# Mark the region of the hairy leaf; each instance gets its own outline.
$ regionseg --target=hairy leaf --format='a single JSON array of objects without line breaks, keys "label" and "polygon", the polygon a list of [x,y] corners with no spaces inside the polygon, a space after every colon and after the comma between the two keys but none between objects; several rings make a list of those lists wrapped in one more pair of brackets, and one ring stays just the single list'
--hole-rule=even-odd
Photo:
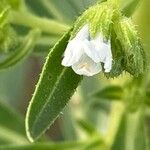
[{"label": "hairy leaf", "polygon": [[70,37],[70,30],[53,48],[48,55],[45,63],[39,80],[34,93],[27,111],[26,120],[26,129],[27,135],[31,142],[32,141],[38,138],[41,134],[45,132],[58,116],[59,114],[63,109],[66,105],[72,95],[77,87],[81,79],[81,77],[74,73],[72,69],[70,68],[66,68],[61,65],[62,57],[62,56],[67,45],[68,41]]}]

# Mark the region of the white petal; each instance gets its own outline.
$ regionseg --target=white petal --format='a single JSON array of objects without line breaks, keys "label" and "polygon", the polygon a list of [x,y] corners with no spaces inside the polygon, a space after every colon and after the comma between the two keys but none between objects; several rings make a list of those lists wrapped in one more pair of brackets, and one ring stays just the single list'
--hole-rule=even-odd
[{"label": "white petal", "polygon": [[92,41],[85,40],[84,43],[85,43],[84,47],[84,51],[88,56],[89,57],[95,62],[97,63],[100,62],[100,53],[99,49],[96,49],[94,43],[92,43]]},{"label": "white petal", "polygon": [[[92,52],[93,56],[95,56],[94,55],[95,52],[95,54],[96,55],[97,53],[97,61],[99,58],[99,62],[103,62],[104,64],[105,73],[106,72],[110,72],[110,71],[112,67],[112,59],[111,44],[109,40],[107,43],[104,42],[101,34],[98,34],[95,39],[90,42],[93,43],[95,47],[95,51],[94,53],[93,53]],[[93,59],[95,57],[93,57],[91,58]]]},{"label": "white petal", "polygon": [[90,35],[89,32],[89,28],[88,24],[87,24],[83,26],[80,31],[76,34],[75,39],[82,40],[89,39]]},{"label": "white petal", "polygon": [[89,38],[89,28],[87,23],[86,26],[85,24],[77,34],[75,38],[70,41],[69,42],[65,51],[63,60],[62,61],[62,65],[64,66],[68,66],[68,67],[72,65],[78,61],[84,52],[84,45],[85,45],[83,41],[84,41],[84,40]]},{"label": "white petal", "polygon": [[104,43],[102,46],[101,51],[101,62],[105,63],[106,59],[108,58],[106,57],[112,58],[112,56],[111,49],[109,44]]},{"label": "white petal", "polygon": [[104,65],[105,72],[110,72],[112,68],[112,58],[107,57],[105,62]]},{"label": "white petal", "polygon": [[98,57],[100,62],[104,62],[106,58],[107,54],[108,46],[103,40],[103,38],[101,34],[99,34],[101,33],[97,34],[97,36],[91,41],[95,46],[96,51],[98,51]]},{"label": "white petal", "polygon": [[82,75],[88,76],[92,76],[99,73],[102,69],[101,65],[100,63],[96,63],[90,58],[85,54],[83,55],[82,56],[78,62],[73,65],[72,64],[72,68],[77,74]]},{"label": "white petal", "polygon": [[70,66],[77,62],[80,58],[84,52],[84,45],[83,47],[84,43],[83,42],[75,39],[74,39],[72,40],[71,40],[68,44],[64,54],[64,57],[62,61],[62,65],[65,66]]},{"label": "white petal", "polygon": [[107,49],[106,58],[104,62],[104,66],[105,72],[110,72],[112,68],[112,61],[113,59],[112,58],[111,45],[109,41],[106,48]]},{"label": "white petal", "polygon": [[87,55],[91,58],[92,58],[94,62],[98,63],[99,62],[104,62],[106,58],[107,54],[108,45],[103,41],[103,38],[99,32],[95,38],[90,41],[86,40],[85,41],[86,44],[84,50]]}]

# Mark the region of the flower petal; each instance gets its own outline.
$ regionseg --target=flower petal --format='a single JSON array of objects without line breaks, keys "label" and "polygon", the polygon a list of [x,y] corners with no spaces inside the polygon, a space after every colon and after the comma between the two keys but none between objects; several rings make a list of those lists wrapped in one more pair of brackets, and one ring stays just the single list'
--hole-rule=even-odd
[{"label": "flower petal", "polygon": [[97,63],[100,62],[100,51],[96,49],[95,50],[95,46],[94,43],[90,42],[92,41],[84,40],[85,45],[84,46],[84,51],[88,56],[89,57],[95,62]]},{"label": "flower petal", "polygon": [[64,57],[62,61],[62,65],[65,66],[70,66],[77,62],[80,58],[84,52],[83,47],[83,42],[75,39],[74,39],[72,40],[68,43],[68,44],[64,54]]},{"label": "flower petal", "polygon": [[83,41],[84,41],[84,40],[89,38],[89,28],[87,23],[86,25],[84,25],[81,29],[76,35],[74,39],[70,40],[65,51],[63,60],[62,61],[62,65],[64,66],[68,66],[68,67],[72,65],[78,61],[84,52],[84,45],[85,45]]},{"label": "flower petal", "polygon": [[[110,72],[110,71],[112,67],[112,59],[111,44],[109,40],[107,43],[105,42],[104,41],[101,34],[100,33],[94,38],[96,39],[91,40],[91,42],[94,46],[95,47],[94,51],[92,51],[90,56],[93,60],[94,59],[95,62],[103,62],[104,64],[105,73],[106,72]],[[96,55],[97,53],[97,57],[93,57]]]},{"label": "flower petal", "polygon": [[89,25],[87,24],[83,26],[80,31],[76,34],[75,39],[77,39],[81,41],[82,40],[89,39],[90,36],[89,31]]},{"label": "flower petal", "polygon": [[91,42],[94,44],[95,48],[95,49],[98,53],[99,60],[100,62],[104,62],[106,58],[108,51],[109,45],[106,44],[108,43],[105,43],[101,34],[100,33],[98,34],[97,35]]},{"label": "flower petal", "polygon": [[103,38],[101,34],[100,33],[98,34],[97,35],[94,39],[90,40],[92,41],[85,40],[84,43],[86,43],[85,46],[84,50],[87,55],[95,62],[97,63],[100,62],[105,62],[106,58],[108,54],[106,53],[111,53],[111,49],[109,49],[109,44],[105,43],[103,40]]},{"label": "flower petal", "polygon": [[112,68],[112,58],[107,57],[105,62],[104,65],[105,72],[110,72]]},{"label": "flower petal", "polygon": [[102,68],[100,63],[96,63],[90,58],[85,54],[83,55],[82,56],[78,62],[73,65],[72,64],[72,68],[77,74],[82,75],[88,76],[92,76],[98,73],[102,70]]},{"label": "flower petal", "polygon": [[104,62],[104,66],[105,72],[110,72],[112,68],[112,59],[113,61],[112,57],[111,46],[110,42],[108,42],[107,46],[104,48],[107,49],[106,54],[106,59],[102,62]]}]

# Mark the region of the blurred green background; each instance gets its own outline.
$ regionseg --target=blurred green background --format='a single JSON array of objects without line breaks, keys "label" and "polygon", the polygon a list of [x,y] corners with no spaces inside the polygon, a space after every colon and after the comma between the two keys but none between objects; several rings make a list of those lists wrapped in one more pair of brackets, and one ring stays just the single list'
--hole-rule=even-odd
[{"label": "blurred green background", "polygon": [[[24,126],[24,119],[27,107],[34,91],[35,86],[38,80],[41,69],[49,50],[61,36],[60,34],[56,36],[44,34],[48,37],[41,43],[36,45],[32,54],[24,61],[7,70],[1,71],[0,74],[0,145],[17,144],[24,144],[28,143],[25,133]],[[89,78],[85,77],[81,84],[62,114],[47,132],[46,135],[41,138],[40,141],[69,141],[81,139],[90,138],[93,133],[93,127],[103,137],[107,131],[109,124],[108,117],[110,113],[112,104],[114,103],[118,104],[118,101],[111,101],[109,99],[92,97],[93,93],[101,89],[105,86],[111,85],[123,85],[131,80],[132,77],[124,73],[118,79],[108,80],[102,74],[94,77]],[[29,12],[30,12],[42,18],[52,18],[65,24],[71,26],[79,15],[90,6],[94,4],[97,0],[26,0],[25,2]],[[150,48],[150,0],[141,0],[140,4],[136,10],[132,17],[144,46],[146,53],[149,54]],[[136,125],[143,121],[146,132],[146,142],[150,141],[150,110],[146,107],[145,113],[144,117],[140,117],[136,120],[137,113],[127,119],[130,125],[133,119]],[[121,134],[116,136],[117,148],[115,145],[115,140],[113,141],[114,145],[113,150],[124,150],[122,147],[123,143],[122,139],[123,131]],[[136,146],[132,147],[130,141],[127,145],[126,150],[145,150],[143,145],[138,146],[138,142],[136,142]],[[21,34],[25,34],[28,28],[24,27],[17,27],[17,31]],[[131,133],[131,138],[129,135],[128,139],[132,141],[132,132],[135,127],[130,127],[127,133]],[[121,7],[127,5],[132,0],[122,0]],[[139,133],[135,131],[139,136],[137,141],[144,142],[142,139],[143,133]],[[145,90],[149,91],[150,82],[147,82]],[[142,131],[142,128],[139,124],[138,131]],[[91,128],[92,133],[90,136],[89,132]],[[119,129],[124,128],[120,125]],[[119,138],[119,143],[117,140]]]}]

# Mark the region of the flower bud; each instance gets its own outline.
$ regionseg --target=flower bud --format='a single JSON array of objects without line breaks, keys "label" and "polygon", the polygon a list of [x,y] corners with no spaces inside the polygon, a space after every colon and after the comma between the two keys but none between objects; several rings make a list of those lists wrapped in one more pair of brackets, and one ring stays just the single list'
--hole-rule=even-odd
[{"label": "flower bud", "polygon": [[72,37],[70,38],[73,38],[76,34],[85,24],[89,24],[89,29],[91,37],[95,38],[94,37],[98,34],[96,33],[100,33],[104,36],[105,40],[108,40],[110,35],[110,26],[112,23],[113,16],[115,15],[116,10],[113,4],[112,4],[108,2],[104,2],[100,4],[97,4],[91,7],[84,12],[78,19],[75,24],[74,29],[72,33]]},{"label": "flower bud", "polygon": [[7,52],[13,49],[13,46],[14,48],[17,44],[16,45],[17,37],[15,31],[13,30],[9,23],[9,19],[8,21],[10,7],[7,3],[7,1],[1,1],[0,8],[0,52]]},{"label": "flower bud", "polygon": [[145,66],[145,54],[139,38],[135,28],[130,19],[123,17],[119,8],[116,4],[111,1],[107,1],[96,5],[91,7],[87,10],[79,17],[74,26],[71,36],[70,40],[64,54],[64,58],[61,64],[67,67],[72,67],[76,73],[81,75],[92,76],[104,70],[106,76],[114,78],[120,75],[124,70],[135,76],[138,76],[144,72]]},{"label": "flower bud", "polygon": [[139,38],[136,30],[135,27],[130,19],[124,17],[124,18],[120,20],[114,24],[114,29],[117,37],[116,38],[119,42],[117,43],[120,43],[122,49],[123,61],[124,61],[122,65],[123,65],[124,70],[135,76],[138,76],[144,72],[145,66],[145,54]]},{"label": "flower bud", "polygon": [[89,9],[82,14],[76,22],[69,42],[65,51],[63,60],[62,61],[62,65],[68,67],[72,67],[75,73],[80,74],[78,75],[92,76],[102,71],[102,69],[107,73],[111,71],[112,67],[112,56],[110,38],[110,25],[112,24],[112,20],[115,10],[113,4],[112,6],[110,2],[103,2],[105,3],[98,4],[89,8]]},{"label": "flower bud", "polygon": [[124,70],[124,50],[123,52],[122,47],[119,40],[118,40],[115,32],[112,28],[111,35],[111,49],[113,58],[112,67],[112,71],[111,69],[110,73],[105,74],[106,77],[111,78],[109,77],[113,78],[119,76]]}]

